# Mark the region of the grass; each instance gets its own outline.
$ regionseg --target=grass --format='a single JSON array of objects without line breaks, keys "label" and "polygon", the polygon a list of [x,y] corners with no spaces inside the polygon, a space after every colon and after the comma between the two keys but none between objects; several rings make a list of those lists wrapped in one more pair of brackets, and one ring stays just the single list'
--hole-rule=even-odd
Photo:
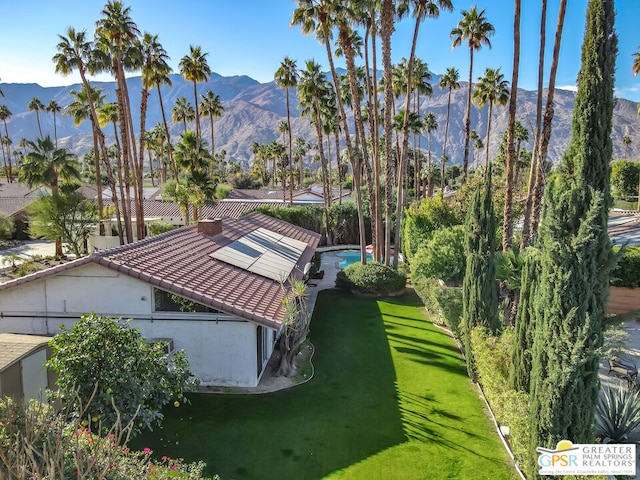
[{"label": "grass", "polygon": [[483,408],[483,404],[466,374],[463,361],[452,339],[423,318],[420,302],[413,294],[386,300],[357,298],[339,291],[324,291],[319,295],[312,325],[311,339],[315,346],[315,376],[310,382],[286,391],[264,395],[191,395],[191,406],[167,409],[163,429],[137,438],[135,448],[150,447],[157,456],[183,457],[188,461],[205,460],[209,476],[218,473],[224,479],[315,479],[326,478],[353,479],[505,479],[516,478],[509,459]]}]

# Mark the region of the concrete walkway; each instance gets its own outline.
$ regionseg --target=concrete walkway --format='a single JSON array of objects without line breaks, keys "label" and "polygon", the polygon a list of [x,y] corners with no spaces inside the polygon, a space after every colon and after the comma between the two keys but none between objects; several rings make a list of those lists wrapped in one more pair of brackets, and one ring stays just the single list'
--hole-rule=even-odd
[{"label": "concrete walkway", "polygon": [[[42,240],[27,240],[21,245],[4,250],[0,250],[0,268],[4,266],[4,260],[13,254],[17,254],[24,259],[29,259],[35,256],[49,257],[55,255],[55,243],[53,242]],[[25,260],[17,260],[15,264],[20,264]]]}]

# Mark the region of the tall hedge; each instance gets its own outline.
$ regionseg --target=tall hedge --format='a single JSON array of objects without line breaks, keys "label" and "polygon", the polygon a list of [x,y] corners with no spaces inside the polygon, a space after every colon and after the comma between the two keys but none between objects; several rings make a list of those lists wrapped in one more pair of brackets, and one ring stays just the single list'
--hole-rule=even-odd
[{"label": "tall hedge", "polygon": [[611,201],[609,189],[615,60],[617,52],[617,38],[614,31],[614,0],[588,0],[587,20],[582,51],[582,61],[573,116],[571,142],[563,157],[556,176],[549,181],[545,193],[542,220],[537,246],[541,253],[538,285],[534,309],[535,332],[533,336],[531,384],[531,440],[528,470],[530,478],[536,478],[538,469],[536,447],[555,448],[558,441],[568,439],[576,443],[592,443],[594,439],[594,414],[599,392],[599,352],[603,342],[603,323],[608,292],[609,275],[614,259],[607,231],[607,219]]}]

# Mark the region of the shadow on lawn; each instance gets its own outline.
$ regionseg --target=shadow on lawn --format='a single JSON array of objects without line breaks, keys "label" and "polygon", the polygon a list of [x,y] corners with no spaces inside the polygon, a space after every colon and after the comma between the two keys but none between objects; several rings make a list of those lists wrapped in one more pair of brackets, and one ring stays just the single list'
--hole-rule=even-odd
[{"label": "shadow on lawn", "polygon": [[143,435],[135,440],[135,448],[151,447],[156,456],[184,457],[187,461],[205,461],[207,475],[219,474],[224,479],[280,479],[284,478],[319,479],[335,471],[349,467],[391,447],[406,442],[397,396],[395,370],[381,313],[375,300],[358,298],[333,289],[319,294],[311,326],[311,340],[315,347],[315,377],[309,382],[286,391],[262,395],[221,395],[203,394],[191,395],[192,406],[166,409],[162,431]]}]

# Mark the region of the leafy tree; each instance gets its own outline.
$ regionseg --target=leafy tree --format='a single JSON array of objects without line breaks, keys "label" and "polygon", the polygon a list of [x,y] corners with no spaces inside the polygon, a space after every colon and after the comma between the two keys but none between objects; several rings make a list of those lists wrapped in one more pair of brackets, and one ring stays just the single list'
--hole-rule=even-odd
[{"label": "leafy tree", "polygon": [[94,422],[100,422],[102,428],[108,429],[120,422],[125,425],[135,418],[134,432],[139,432],[142,428],[151,429],[154,424],[159,425],[163,417],[162,408],[171,402],[177,407],[186,400],[183,394],[195,386],[195,381],[191,375],[186,357],[183,351],[167,356],[161,343],[149,343],[138,330],[129,326],[129,322],[118,319],[103,317],[93,313],[84,315],[69,331],[65,328],[51,340],[52,355],[47,364],[58,376],[59,395],[63,403],[77,413],[88,405],[87,416]]},{"label": "leafy tree", "polygon": [[540,251],[540,265],[534,310],[535,332],[533,336],[531,384],[531,437],[529,471],[532,477],[537,470],[535,447],[553,447],[562,439],[568,438],[577,443],[590,443],[594,441],[594,414],[600,391],[598,373],[601,348],[603,343],[603,323],[609,286],[609,273],[615,261],[607,232],[607,218],[611,202],[609,183],[612,152],[611,133],[614,99],[613,95],[617,37],[614,31],[614,2],[610,0],[590,0],[587,9],[587,18],[572,126],[572,138],[559,166],[557,175],[549,182],[545,192],[542,222],[537,246]]},{"label": "leafy tree", "polygon": [[611,164],[611,184],[613,188],[613,195],[626,198],[635,197],[638,193],[638,186],[640,179],[640,166],[637,162],[633,162],[628,160],[619,160]]},{"label": "leafy tree", "polygon": [[0,240],[7,240],[12,238],[15,231],[15,224],[13,218],[0,212]]},{"label": "leafy tree", "polygon": [[494,259],[496,248],[496,223],[491,192],[491,168],[489,168],[483,189],[479,187],[474,195],[465,224],[466,240],[465,248],[466,256],[466,269],[463,284],[463,322],[465,334],[465,352],[469,373],[474,373],[470,339],[470,332],[477,326],[483,326],[496,333],[499,327],[497,286],[496,279],[496,269]]},{"label": "leafy tree", "polygon": [[430,239],[422,244],[418,249],[411,264],[411,274],[413,280],[418,277],[435,278],[448,282],[456,283],[464,278],[466,264],[464,228],[460,225],[438,229],[432,234]]},{"label": "leafy tree", "polygon": [[88,237],[98,224],[98,214],[96,205],[91,201],[85,199],[79,192],[69,194],[54,194],[42,197],[32,204],[27,209],[30,220],[29,232],[32,237],[42,237],[49,240],[55,240],[59,238],[66,243],[77,258],[86,254],[86,242]]}]

